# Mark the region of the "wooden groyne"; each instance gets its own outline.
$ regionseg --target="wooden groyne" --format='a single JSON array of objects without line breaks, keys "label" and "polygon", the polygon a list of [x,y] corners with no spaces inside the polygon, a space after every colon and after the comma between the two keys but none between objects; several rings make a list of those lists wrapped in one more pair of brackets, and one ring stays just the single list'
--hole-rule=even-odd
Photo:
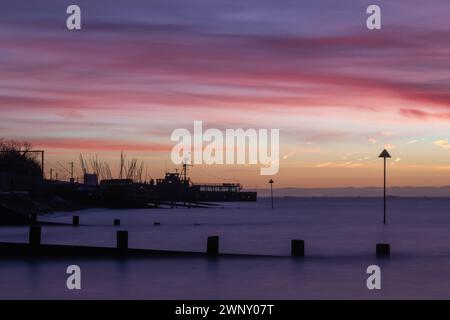
[{"label": "wooden groyne", "polygon": [[36,246],[31,245],[27,243],[10,243],[0,242],[0,256],[21,257],[144,257],[167,256],[206,256],[205,253],[174,251],[140,249],[119,249],[111,247],[74,246],[72,245],[61,245],[43,244]]},{"label": "wooden groyne", "polygon": [[[0,242],[0,256],[33,257],[119,257],[123,258],[134,257],[203,257],[216,258],[221,256],[234,257],[281,257],[283,256],[244,254],[221,253],[219,249],[219,236],[214,235],[207,238],[205,252],[197,252],[170,250],[141,249],[129,248],[128,237],[128,231],[124,230],[120,230],[116,232],[116,247],[77,246],[71,245],[42,244],[41,239],[42,226],[38,224],[29,226],[29,243],[16,243]],[[291,241],[291,258],[305,258],[305,241],[296,239]],[[375,252],[377,257],[389,257],[391,253],[389,243],[376,244]],[[74,215],[73,220],[73,226],[79,226],[79,217]],[[120,226],[120,219],[114,219],[113,226]]]},{"label": "wooden groyne", "polygon": [[219,236],[208,237],[207,242],[207,248],[206,252],[197,252],[170,250],[136,249],[128,247],[128,231],[121,230],[117,232],[117,238],[116,247],[75,246],[71,245],[41,244],[41,226],[34,225],[29,228],[29,243],[18,243],[0,242],[0,256],[19,257],[122,257],[174,257],[216,257],[220,256],[237,257],[271,257],[267,255],[237,254],[219,253]]}]

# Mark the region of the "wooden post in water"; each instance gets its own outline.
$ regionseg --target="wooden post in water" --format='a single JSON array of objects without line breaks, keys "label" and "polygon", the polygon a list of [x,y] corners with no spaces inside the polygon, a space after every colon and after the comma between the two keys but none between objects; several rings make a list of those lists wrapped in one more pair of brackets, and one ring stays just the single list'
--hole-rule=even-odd
[{"label": "wooden post in water", "polygon": [[389,257],[390,255],[390,245],[385,243],[378,243],[380,244],[376,244],[376,255],[378,256],[385,257]]},{"label": "wooden post in water", "polygon": [[39,246],[41,243],[41,226],[30,226],[29,231],[29,244],[32,246]]},{"label": "wooden post in water", "polygon": [[33,212],[32,211],[29,215],[29,221],[30,225],[35,224],[37,221],[37,213]]},{"label": "wooden post in water", "polygon": [[128,248],[128,231],[117,231],[117,249],[121,251],[126,251]]},{"label": "wooden post in water", "polygon": [[291,243],[291,256],[294,257],[304,257],[305,255],[305,245],[304,240],[292,240]]},{"label": "wooden post in water", "polygon": [[79,216],[73,216],[73,217],[72,221],[73,219],[73,225],[75,226],[79,226]]},{"label": "wooden post in water", "polygon": [[219,237],[217,236],[209,236],[207,240],[207,256],[218,256],[219,254]]}]

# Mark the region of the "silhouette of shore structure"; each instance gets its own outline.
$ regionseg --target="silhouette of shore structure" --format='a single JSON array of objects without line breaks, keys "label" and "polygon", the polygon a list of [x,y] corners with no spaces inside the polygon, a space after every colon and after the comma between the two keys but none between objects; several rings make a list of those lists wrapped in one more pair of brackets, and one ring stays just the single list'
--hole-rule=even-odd
[{"label": "silhouette of shore structure", "polygon": [[135,159],[127,160],[122,152],[120,159],[119,177],[114,179],[108,164],[100,161],[96,158],[90,160],[91,166],[91,171],[88,164],[80,154],[80,161],[84,179],[82,188],[89,189],[91,193],[95,193],[95,198],[100,199],[101,205],[112,207],[145,207],[149,205],[155,207],[168,203],[172,206],[209,206],[207,202],[248,201],[257,201],[257,192],[242,191],[243,187],[238,183],[227,183],[201,184],[193,183],[188,175],[188,169],[191,165],[186,162],[182,164],[181,172],[166,172],[164,178],[147,180],[147,172],[143,179],[144,163]]},{"label": "silhouette of shore structure", "polygon": [[108,164],[98,160],[97,156],[88,161],[80,155],[80,165],[83,175],[83,182],[79,183],[74,176],[74,162],[70,162],[70,167],[66,168],[63,164],[58,163],[71,178],[66,181],[58,180],[57,171],[49,168],[50,176],[48,180],[44,172],[45,156],[45,150],[34,150],[13,145],[10,150],[8,145],[0,150],[0,213],[0,224],[26,224],[32,220],[32,216],[47,211],[64,210],[73,210],[93,207],[116,208],[147,208],[168,207],[207,208],[216,205],[210,202],[245,201],[257,201],[257,193],[245,191],[239,183],[196,184],[192,182],[188,175],[189,164],[183,163],[181,172],[166,172],[164,178],[147,180],[147,169],[144,176],[144,163],[135,159],[127,160],[125,155],[121,152],[119,178],[114,178]]}]

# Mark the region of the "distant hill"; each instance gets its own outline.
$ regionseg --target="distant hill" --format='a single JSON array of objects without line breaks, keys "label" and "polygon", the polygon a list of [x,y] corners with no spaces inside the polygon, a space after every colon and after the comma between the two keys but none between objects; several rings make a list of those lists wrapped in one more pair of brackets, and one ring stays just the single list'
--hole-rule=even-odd
[{"label": "distant hill", "polygon": [[[345,188],[284,188],[274,189],[274,196],[279,197],[383,197],[383,189],[378,187],[371,187],[361,188],[347,187]],[[390,187],[387,192],[388,196],[409,197],[450,197],[450,186],[442,186],[440,187]],[[270,196],[270,188],[265,189],[257,189],[258,195],[260,197],[265,197]]]}]

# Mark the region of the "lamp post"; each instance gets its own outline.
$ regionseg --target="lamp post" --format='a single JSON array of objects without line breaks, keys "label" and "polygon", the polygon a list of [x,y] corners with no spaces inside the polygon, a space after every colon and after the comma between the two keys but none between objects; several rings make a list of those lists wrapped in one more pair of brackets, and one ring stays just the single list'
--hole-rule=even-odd
[{"label": "lamp post", "polygon": [[271,192],[271,208],[274,209],[273,194],[273,185],[274,181],[272,179],[269,181]]},{"label": "lamp post", "polygon": [[379,158],[383,158],[384,162],[384,209],[383,224],[386,224],[386,159],[391,157],[387,150],[385,148],[379,156]]}]

